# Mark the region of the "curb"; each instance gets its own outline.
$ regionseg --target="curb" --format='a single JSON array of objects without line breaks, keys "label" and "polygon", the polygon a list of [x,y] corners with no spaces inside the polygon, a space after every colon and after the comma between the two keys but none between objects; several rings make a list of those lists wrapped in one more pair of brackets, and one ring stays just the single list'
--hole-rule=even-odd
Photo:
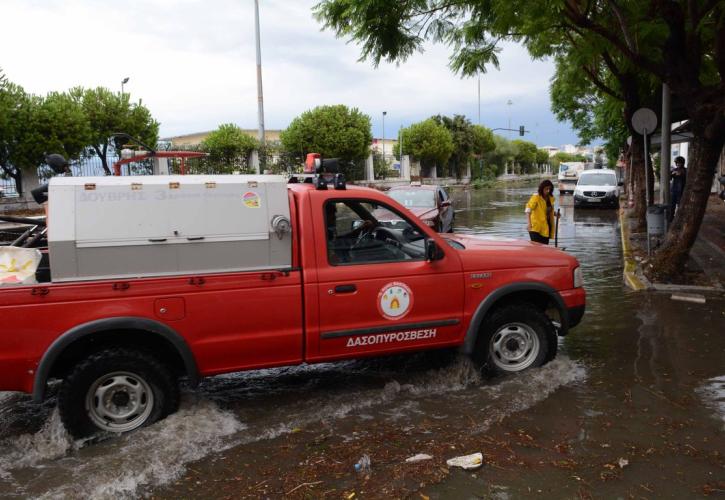
[{"label": "curb", "polygon": [[652,283],[639,271],[637,263],[633,258],[629,244],[629,224],[625,217],[625,209],[620,207],[619,214],[620,232],[622,245],[624,265],[623,274],[623,278],[626,285],[634,291],[651,290],[657,292],[694,292],[722,294],[724,290],[722,286],[718,284],[714,286],[680,285],[672,284]]},{"label": "curb", "polygon": [[648,288],[639,277],[636,272],[637,266],[632,256],[629,244],[629,225],[624,216],[625,209],[620,207],[619,212],[620,231],[623,254],[624,265],[623,276],[626,285],[635,291],[640,291],[645,290]]}]

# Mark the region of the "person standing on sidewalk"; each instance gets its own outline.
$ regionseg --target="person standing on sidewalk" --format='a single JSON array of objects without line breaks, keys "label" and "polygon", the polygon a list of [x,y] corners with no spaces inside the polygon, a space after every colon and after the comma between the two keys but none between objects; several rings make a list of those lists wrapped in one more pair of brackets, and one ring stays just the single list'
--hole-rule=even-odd
[{"label": "person standing on sidewalk", "polygon": [[671,183],[670,212],[669,214],[670,220],[674,217],[675,211],[679,206],[686,182],[685,158],[681,156],[677,156],[674,161],[675,162],[675,166],[671,173],[672,180]]},{"label": "person standing on sidewalk", "polygon": [[528,220],[527,227],[531,240],[532,241],[548,245],[550,237],[554,234],[555,223],[554,208],[553,183],[549,180],[543,180],[538,187],[537,193],[533,194],[526,205],[525,211]]}]

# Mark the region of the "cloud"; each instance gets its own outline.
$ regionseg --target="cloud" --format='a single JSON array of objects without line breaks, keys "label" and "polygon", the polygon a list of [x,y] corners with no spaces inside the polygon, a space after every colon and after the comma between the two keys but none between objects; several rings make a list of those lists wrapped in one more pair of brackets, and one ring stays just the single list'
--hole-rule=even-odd
[{"label": "cloud", "polygon": [[[257,126],[256,61],[253,0],[128,0],[121,3],[92,0],[2,0],[0,15],[6,22],[0,31],[1,65],[9,79],[38,94],[77,86],[119,89],[122,78],[131,78],[124,88],[135,99],[140,99],[160,122],[163,136],[214,129],[221,123],[234,122],[249,129]],[[265,119],[266,128],[283,128],[299,113],[321,104],[343,104],[354,107],[371,116],[374,135],[381,135],[382,110],[387,111],[386,132],[436,114],[464,114],[477,123],[478,101],[476,78],[461,79],[448,69],[448,48],[430,45],[400,65],[383,63],[375,69],[369,61],[359,62],[359,48],[322,30],[310,11],[316,1],[261,0],[260,11]],[[501,71],[492,70],[481,77],[481,122],[488,127],[505,126],[511,114],[512,123],[547,122],[560,131],[561,139],[556,138],[553,131],[548,142],[557,144],[576,141],[568,126],[555,123],[549,110],[548,85],[554,68],[551,62],[532,61],[524,49],[515,45],[506,45],[501,55]]]}]

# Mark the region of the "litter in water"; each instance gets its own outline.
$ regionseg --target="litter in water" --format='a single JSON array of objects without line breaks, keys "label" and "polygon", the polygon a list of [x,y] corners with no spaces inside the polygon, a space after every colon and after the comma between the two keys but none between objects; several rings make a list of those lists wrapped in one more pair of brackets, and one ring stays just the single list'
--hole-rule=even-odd
[{"label": "litter in water", "polygon": [[462,456],[457,457],[447,460],[447,465],[451,467],[460,467],[466,470],[470,470],[475,469],[479,467],[483,464],[483,457],[482,453],[478,452],[473,454]]}]

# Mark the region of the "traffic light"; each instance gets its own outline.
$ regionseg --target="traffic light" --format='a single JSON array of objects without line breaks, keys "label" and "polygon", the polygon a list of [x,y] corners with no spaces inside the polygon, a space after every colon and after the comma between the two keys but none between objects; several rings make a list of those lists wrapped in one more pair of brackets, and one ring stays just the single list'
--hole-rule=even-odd
[{"label": "traffic light", "polygon": [[523,125],[522,124],[519,128],[519,136],[524,136],[525,132],[525,129]]}]

